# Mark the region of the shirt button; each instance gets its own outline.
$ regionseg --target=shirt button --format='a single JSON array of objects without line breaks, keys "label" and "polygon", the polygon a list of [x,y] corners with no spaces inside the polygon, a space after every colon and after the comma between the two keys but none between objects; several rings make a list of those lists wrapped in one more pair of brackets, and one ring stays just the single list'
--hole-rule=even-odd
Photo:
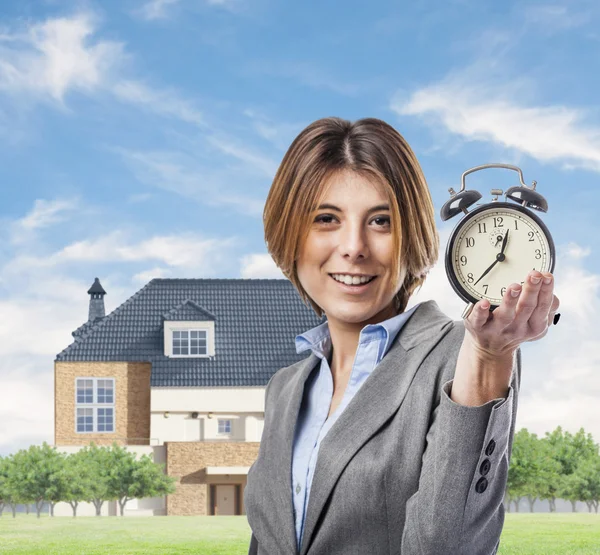
[{"label": "shirt button", "polygon": [[296,492],[297,494],[301,491],[301,487],[299,483],[298,483],[296,488]]}]

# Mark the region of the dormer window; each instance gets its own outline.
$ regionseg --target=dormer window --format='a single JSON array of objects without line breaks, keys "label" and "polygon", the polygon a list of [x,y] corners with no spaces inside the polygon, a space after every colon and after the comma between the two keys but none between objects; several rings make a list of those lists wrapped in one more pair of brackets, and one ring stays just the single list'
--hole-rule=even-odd
[{"label": "dormer window", "polygon": [[190,356],[207,355],[207,340],[208,330],[202,329],[177,330],[173,329],[172,334],[173,356]]},{"label": "dormer window", "polygon": [[207,358],[215,356],[215,316],[192,300],[188,299],[163,315],[164,329],[164,352],[166,356],[176,358],[182,357],[193,358]]}]

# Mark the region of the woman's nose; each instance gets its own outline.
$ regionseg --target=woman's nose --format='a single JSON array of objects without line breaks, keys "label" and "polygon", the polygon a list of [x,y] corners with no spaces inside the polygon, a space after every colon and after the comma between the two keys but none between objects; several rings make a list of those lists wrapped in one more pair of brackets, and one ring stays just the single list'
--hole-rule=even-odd
[{"label": "woman's nose", "polygon": [[365,231],[361,228],[356,226],[348,226],[346,229],[340,232],[339,237],[340,242],[339,247],[343,254],[348,254],[354,256],[366,252],[368,248],[367,240]]}]

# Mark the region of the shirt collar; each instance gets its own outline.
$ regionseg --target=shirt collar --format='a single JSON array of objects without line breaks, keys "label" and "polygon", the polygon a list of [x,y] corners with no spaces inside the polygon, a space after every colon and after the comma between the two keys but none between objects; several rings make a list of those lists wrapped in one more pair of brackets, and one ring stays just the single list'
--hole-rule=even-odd
[{"label": "shirt collar", "polygon": [[[325,351],[329,349],[331,341],[329,329],[327,320],[321,324],[303,333],[296,336],[295,341],[296,351],[298,354],[310,349],[321,358],[323,358]],[[376,324],[369,324],[362,328],[360,336],[360,341],[366,336],[372,334],[384,333],[385,343],[382,356],[386,353],[389,347],[403,326],[419,305],[418,303],[409,310]]]}]

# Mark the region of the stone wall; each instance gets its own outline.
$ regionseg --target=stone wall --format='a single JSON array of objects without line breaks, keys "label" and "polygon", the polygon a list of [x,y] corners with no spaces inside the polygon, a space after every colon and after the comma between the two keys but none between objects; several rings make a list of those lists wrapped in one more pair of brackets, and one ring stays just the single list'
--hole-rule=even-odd
[{"label": "stone wall", "polygon": [[178,479],[175,493],[167,496],[167,515],[210,515],[209,484],[240,484],[241,499],[240,500],[241,514],[245,514],[245,508],[243,504],[243,495],[247,479],[247,475],[207,475],[205,470],[207,466],[243,466],[250,467],[257,458],[260,442],[166,442],[166,473]]},{"label": "stone wall", "polygon": [[[150,425],[150,391],[151,363],[145,362],[83,362],[55,361],[55,432],[54,445],[85,445],[92,441],[100,445],[109,445],[114,441],[120,445],[149,445]],[[76,377],[115,378],[115,431],[111,433],[77,433],[75,415]]]}]

